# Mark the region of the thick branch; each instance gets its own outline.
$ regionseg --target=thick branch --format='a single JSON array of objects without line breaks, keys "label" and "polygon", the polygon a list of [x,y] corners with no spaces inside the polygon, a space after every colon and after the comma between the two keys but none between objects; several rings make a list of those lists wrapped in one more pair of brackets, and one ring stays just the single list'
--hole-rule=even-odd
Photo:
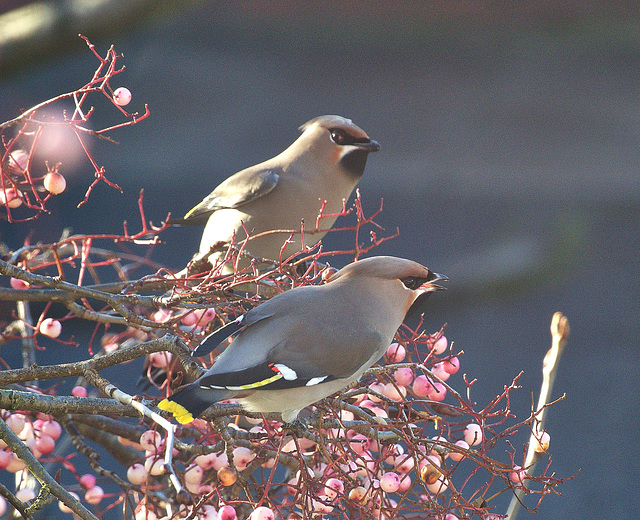
[{"label": "thick branch", "polygon": [[40,482],[41,486],[74,511],[77,516],[84,520],[97,520],[97,518],[63,487],[50,476],[31,452],[10,428],[6,424],[4,420],[0,419],[0,437],[8,446],[15,455],[23,461],[33,476]]},{"label": "thick branch", "polygon": [[124,406],[114,399],[98,398],[88,398],[60,396],[52,396],[29,392],[0,389],[0,408],[8,410],[28,410],[56,416],[67,414],[96,414],[123,417],[140,417],[139,413],[131,408]]},{"label": "thick branch", "polygon": [[76,376],[82,376],[86,370],[100,370],[141,357],[154,352],[168,351],[178,357],[185,371],[194,378],[202,375],[203,371],[186,353],[186,348],[176,336],[167,334],[160,338],[129,347],[123,348],[107,354],[100,355],[88,360],[57,365],[41,366],[34,365],[25,369],[17,369],[0,372],[0,388],[12,383],[21,383],[28,381],[55,379]]}]

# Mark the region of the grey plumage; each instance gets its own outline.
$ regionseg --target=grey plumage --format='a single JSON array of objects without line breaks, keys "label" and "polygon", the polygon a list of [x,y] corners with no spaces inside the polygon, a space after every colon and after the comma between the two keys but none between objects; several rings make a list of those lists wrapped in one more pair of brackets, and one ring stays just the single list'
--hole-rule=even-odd
[{"label": "grey plumage", "polygon": [[[381,256],[355,262],[336,272],[325,285],[299,287],[278,295],[246,313],[234,326],[227,325],[225,334],[214,333],[215,345],[204,343],[193,354],[202,355],[216,346],[219,341],[232,334],[238,333],[207,373],[194,383],[169,398],[195,417],[209,404],[225,398],[236,397],[247,410],[262,412],[280,412],[286,422],[292,421],[301,409],[344,388],[356,380],[381,357],[413,304],[420,296],[441,288],[434,283],[444,278],[415,262],[398,258]],[[176,412],[168,402],[164,408]],[[182,417],[188,416],[181,410]]]},{"label": "grey plumage", "polygon": [[[300,231],[302,219],[308,231],[314,230],[323,199],[327,201],[324,214],[338,213],[363,174],[368,154],[376,151],[381,147],[350,120],[339,116],[327,115],[312,119],[300,127],[302,134],[294,143],[276,157],[238,172],[225,180],[208,196],[185,215],[184,219],[171,221],[176,224],[205,224],[199,251],[199,257],[207,255],[212,247],[220,242],[228,243],[235,237],[236,244],[246,238],[245,227],[251,236],[270,230]],[[249,240],[245,249],[257,257],[278,260],[282,246],[289,236],[289,231]],[[287,246],[287,255],[295,254],[301,247],[300,235],[295,235],[293,243]],[[306,244],[315,244],[325,233],[308,234],[305,240]],[[321,228],[329,229],[335,221],[335,217],[322,219]],[[213,257],[221,258],[220,254]]]}]

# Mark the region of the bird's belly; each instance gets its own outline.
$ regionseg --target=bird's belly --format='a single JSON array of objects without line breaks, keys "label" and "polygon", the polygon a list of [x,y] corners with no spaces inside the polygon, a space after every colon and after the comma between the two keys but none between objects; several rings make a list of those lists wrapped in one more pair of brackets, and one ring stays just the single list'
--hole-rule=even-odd
[{"label": "bird's belly", "polygon": [[296,412],[319,401],[324,398],[349,386],[357,377],[352,378],[336,380],[326,383],[307,387],[302,387],[283,390],[265,390],[257,391],[253,394],[244,398],[240,399],[241,405],[250,411],[263,413],[276,412],[282,413],[291,411]]},{"label": "bird's belly", "polygon": [[[325,233],[315,233],[317,217],[321,207],[321,202],[317,197],[313,198],[303,193],[295,206],[288,201],[277,201],[279,194],[275,191],[245,207],[237,209],[222,209],[213,213],[205,226],[200,245],[200,254],[207,254],[211,247],[218,242],[230,243],[234,235],[236,244],[247,238],[247,231],[251,238],[245,246],[246,250],[257,257],[279,261],[283,245],[291,238],[291,242],[287,244],[284,253],[284,259],[298,252],[302,249],[301,224],[303,220],[306,232],[304,243],[313,246]],[[322,218],[318,227],[326,230],[332,226],[335,221],[335,217]],[[341,202],[339,208],[335,207],[335,203],[326,209],[325,213],[337,213],[341,208]],[[257,237],[256,235],[280,229],[282,231]],[[280,209],[276,212],[272,211],[274,207]]]}]

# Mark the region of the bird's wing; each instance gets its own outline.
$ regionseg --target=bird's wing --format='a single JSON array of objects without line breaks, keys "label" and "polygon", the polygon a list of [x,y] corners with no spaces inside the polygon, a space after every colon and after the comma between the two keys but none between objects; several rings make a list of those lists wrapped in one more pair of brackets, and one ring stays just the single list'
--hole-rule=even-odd
[{"label": "bird's wing", "polygon": [[212,213],[220,209],[237,208],[269,193],[276,187],[280,176],[275,168],[251,167],[234,174],[219,185],[203,200],[186,214],[184,219],[171,222],[175,224],[204,224]]},{"label": "bird's wing", "polygon": [[313,325],[307,322],[291,323],[277,334],[272,333],[280,320],[270,315],[241,332],[226,351],[218,359],[208,373],[199,380],[200,387],[240,391],[269,390],[310,386],[335,379],[348,379],[364,366],[369,366],[375,362],[377,353],[386,346],[384,338],[375,331],[350,333],[345,337],[335,331]]},{"label": "bird's wing", "polygon": [[211,352],[223,341],[229,337],[236,335],[247,327],[271,316],[270,314],[259,311],[259,307],[256,307],[243,315],[215,330],[210,335],[203,339],[201,343],[191,352],[191,356],[196,357],[203,357]]}]

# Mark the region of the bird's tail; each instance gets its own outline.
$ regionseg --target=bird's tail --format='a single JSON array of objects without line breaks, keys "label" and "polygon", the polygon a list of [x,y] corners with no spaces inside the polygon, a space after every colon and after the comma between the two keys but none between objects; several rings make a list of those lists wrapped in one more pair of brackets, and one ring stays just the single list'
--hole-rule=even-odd
[{"label": "bird's tail", "polygon": [[168,398],[164,399],[158,403],[158,408],[172,413],[175,419],[181,424],[190,423],[211,405],[217,402],[231,397],[233,393],[226,390],[209,389],[203,388],[196,382],[194,382],[174,394]]}]

